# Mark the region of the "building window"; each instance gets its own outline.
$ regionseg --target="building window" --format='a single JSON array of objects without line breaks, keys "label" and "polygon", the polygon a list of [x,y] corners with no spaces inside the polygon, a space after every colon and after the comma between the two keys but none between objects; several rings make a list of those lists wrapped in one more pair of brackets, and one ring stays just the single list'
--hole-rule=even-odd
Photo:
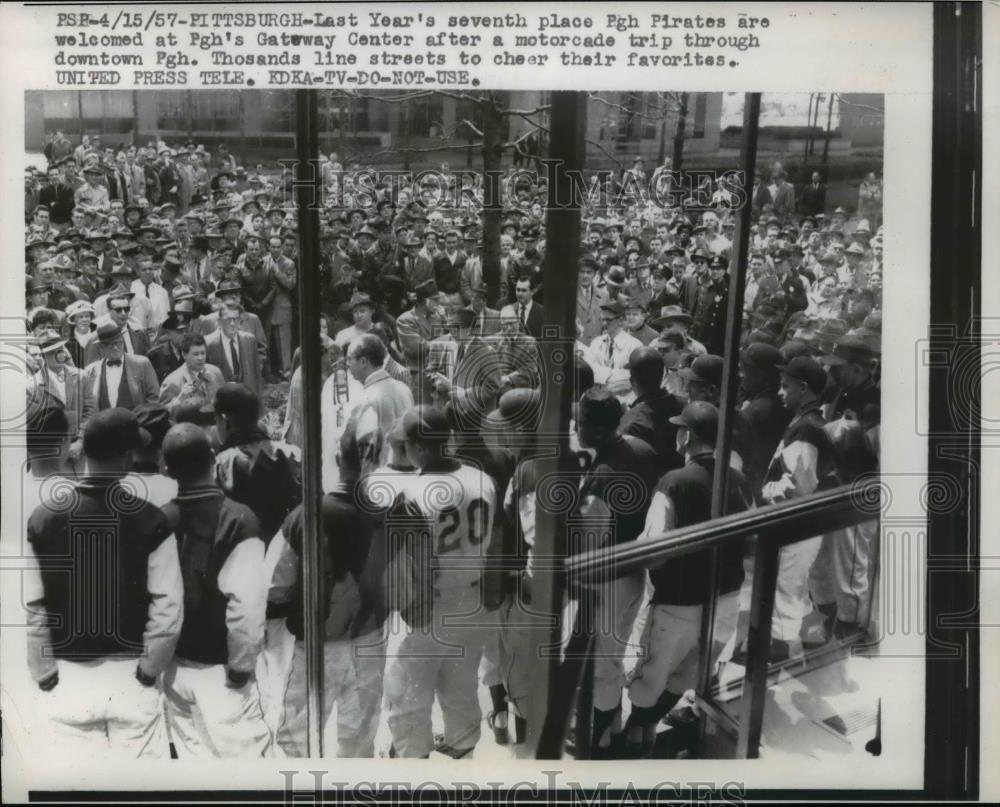
[{"label": "building window", "polygon": [[705,136],[705,131],[707,112],[707,93],[697,93],[695,96],[695,101],[693,123],[693,130],[691,136],[694,139],[703,139]]},{"label": "building window", "polygon": [[156,106],[157,129],[176,132],[187,132],[190,127],[189,113],[187,101],[189,96],[187,91],[158,91],[155,98]]},{"label": "building window", "polygon": [[237,91],[196,91],[189,94],[193,130],[197,132],[225,132],[230,133],[241,130],[241,94]]},{"label": "building window", "polygon": [[293,131],[294,111],[294,94],[289,91],[263,91],[262,96],[262,127],[265,132],[289,132]]},{"label": "building window", "polygon": [[439,137],[443,135],[443,97],[432,94],[415,100],[409,105],[408,114],[408,132],[411,136],[424,137]]}]

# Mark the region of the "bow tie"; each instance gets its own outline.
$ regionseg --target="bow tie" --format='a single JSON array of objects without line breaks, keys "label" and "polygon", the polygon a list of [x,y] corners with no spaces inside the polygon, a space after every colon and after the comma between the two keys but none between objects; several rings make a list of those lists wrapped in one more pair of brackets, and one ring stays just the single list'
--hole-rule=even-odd
[{"label": "bow tie", "polygon": [[110,359],[106,361],[108,366],[113,367],[121,366],[123,362],[122,363],[122,359],[110,360]]}]

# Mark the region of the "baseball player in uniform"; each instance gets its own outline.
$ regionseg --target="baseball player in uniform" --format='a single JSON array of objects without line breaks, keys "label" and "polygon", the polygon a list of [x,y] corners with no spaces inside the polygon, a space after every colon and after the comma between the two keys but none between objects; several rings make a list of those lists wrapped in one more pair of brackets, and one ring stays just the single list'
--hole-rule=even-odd
[{"label": "baseball player in uniform", "polygon": [[[361,448],[356,436],[356,423],[349,423],[340,441],[337,460],[341,472],[338,488],[323,497],[322,514],[325,541],[323,580],[324,600],[324,666],[322,722],[324,729],[324,749],[335,749],[337,757],[372,757],[380,713],[385,655],[387,605],[384,581],[386,555],[383,531],[377,530],[373,514],[359,505],[358,486],[362,463]],[[288,602],[292,605],[287,622],[295,642],[278,741],[289,756],[306,756],[307,705],[302,582],[303,511],[300,505],[289,515],[267,553],[280,546],[270,594],[270,602]],[[336,726],[330,725],[332,709],[337,704]]]},{"label": "baseball player in uniform", "polygon": [[214,482],[215,460],[206,434],[196,424],[184,423],[173,426],[163,439],[163,453],[169,475],[178,481],[178,496],[162,508],[177,535],[184,586],[185,617],[174,661],[165,674],[164,685],[171,736],[180,757],[255,757],[272,756],[273,735],[265,722],[254,672],[264,636],[268,583],[264,563],[264,544],[259,521],[247,507],[228,498]]},{"label": "baseball player in uniform", "polygon": [[28,615],[28,667],[42,694],[36,706],[41,720],[47,726],[46,753],[156,758],[168,755],[158,677],[170,661],[179,637],[183,611],[183,590],[177,544],[171,524],[160,510],[120,485],[131,464],[132,451],[150,440],[131,412],[117,407],[94,414],[83,431],[86,473],[70,495],[42,502],[31,515],[27,527],[28,566],[23,576]]},{"label": "baseball player in uniform", "polygon": [[446,414],[425,405],[406,412],[393,429],[405,439],[409,459],[418,470],[416,483],[401,496],[389,521],[390,541],[400,538],[407,546],[400,548],[412,556],[416,580],[413,600],[400,610],[407,627],[397,652],[386,669],[385,694],[394,754],[401,757],[427,757],[434,748],[431,713],[436,698],[444,719],[444,742],[437,750],[455,758],[467,755],[479,740],[482,715],[478,699],[478,671],[483,645],[481,576],[492,529],[495,507],[495,482],[483,472],[447,457],[444,450],[451,435]]},{"label": "baseball player in uniform", "polygon": [[[641,641],[644,651],[631,677],[628,690],[632,711],[626,726],[631,755],[646,756],[655,742],[655,724],[669,712],[687,690],[696,685],[702,607],[710,577],[711,553],[705,552],[677,559],[648,570],[654,593]],[[655,489],[640,540],[659,537],[669,531],[710,520],[718,417],[717,408],[709,402],[690,402],[679,415],[669,419],[678,429],[675,443],[685,458],[685,466],[665,473]],[[742,547],[731,543],[724,546],[719,555],[720,580],[712,663],[735,629],[740,585],[743,579]],[[743,475],[730,468],[727,490],[728,505],[726,515],[747,509],[752,498]]]}]

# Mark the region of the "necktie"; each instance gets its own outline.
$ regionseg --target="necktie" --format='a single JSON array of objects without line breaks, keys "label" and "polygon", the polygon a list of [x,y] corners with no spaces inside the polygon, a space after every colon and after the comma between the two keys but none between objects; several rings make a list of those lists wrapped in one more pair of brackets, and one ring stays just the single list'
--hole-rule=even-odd
[{"label": "necktie", "polygon": [[526,328],[526,306],[522,304],[520,307],[519,318],[522,328]]},{"label": "necktie", "polygon": [[609,366],[612,364],[614,346],[612,337],[608,336],[607,362]]},{"label": "necktie", "polygon": [[239,359],[239,355],[237,345],[235,339],[230,339],[231,352],[234,375],[237,377],[241,377],[241,367]]},{"label": "necktie", "polygon": [[148,285],[143,285],[144,296],[148,299],[150,298]]},{"label": "necktie", "polygon": [[113,360],[107,360],[107,365],[110,367],[114,367],[121,366],[123,362],[121,359]]}]

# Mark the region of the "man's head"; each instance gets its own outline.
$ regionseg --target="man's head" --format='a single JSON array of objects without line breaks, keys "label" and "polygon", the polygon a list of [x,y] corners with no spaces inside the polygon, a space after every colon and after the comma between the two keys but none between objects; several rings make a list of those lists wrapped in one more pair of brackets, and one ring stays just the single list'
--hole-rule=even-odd
[{"label": "man's head", "polygon": [[201,372],[205,367],[207,356],[207,351],[205,339],[203,335],[196,333],[185,333],[180,343],[180,350],[185,364],[190,372],[195,373]]},{"label": "man's head", "polygon": [[192,422],[180,422],[170,428],[163,439],[162,453],[168,475],[176,480],[180,488],[192,487],[202,482],[211,481],[214,472],[215,458],[207,435],[203,428]]},{"label": "man's head", "polygon": [[257,394],[241,383],[227,381],[216,391],[213,406],[215,414],[215,428],[220,441],[224,442],[232,435],[246,434],[252,432],[257,423],[260,412],[260,402]]},{"label": "man's head", "polygon": [[528,277],[523,277],[517,280],[515,287],[515,295],[518,305],[527,305],[532,300],[532,293],[531,282]]},{"label": "man's head", "polygon": [[268,242],[268,250],[271,257],[278,260],[282,255],[282,238],[273,235]]},{"label": "man's head", "polygon": [[516,312],[509,309],[504,309],[500,315],[499,324],[501,332],[508,337],[515,335],[521,331],[520,321]]},{"label": "man's head", "polygon": [[110,318],[115,324],[121,328],[126,328],[131,310],[131,293],[126,294],[122,293],[108,298],[107,303]]},{"label": "man's head", "polygon": [[687,397],[689,401],[707,401],[714,404],[718,403],[722,384],[723,364],[722,357],[715,355],[704,355],[696,358],[689,367],[684,368],[680,374],[685,383]]},{"label": "man's head", "polygon": [[444,456],[451,432],[449,420],[446,413],[430,405],[421,405],[406,411],[399,419],[392,430],[396,437],[405,440],[406,452],[411,464],[418,469],[423,469],[441,460]]},{"label": "man's head", "polygon": [[606,333],[613,338],[620,332],[623,326],[625,307],[619,300],[614,300],[606,303],[601,306],[600,315],[603,328]]},{"label": "man's head", "polygon": [[373,372],[382,368],[386,360],[387,350],[381,339],[373,334],[364,334],[355,338],[350,342],[346,356],[348,370],[357,381],[364,383]]},{"label": "man's head", "polygon": [[584,290],[592,288],[596,269],[596,263],[592,260],[586,259],[580,262],[578,274],[578,279],[579,287]]},{"label": "man's head", "polygon": [[659,389],[662,383],[665,367],[663,359],[654,347],[647,346],[634,349],[630,355],[628,365],[632,390],[639,396],[651,393]]},{"label": "man's head", "polygon": [[83,432],[83,450],[87,460],[88,473],[98,475],[104,478],[120,478],[130,471],[134,451],[148,444],[150,440],[150,434],[140,427],[137,419],[131,411],[123,408],[111,408],[97,412],[89,418]]},{"label": "man's head", "polygon": [[263,248],[261,240],[258,238],[253,237],[248,239],[246,243],[246,253],[248,258],[254,261],[260,258],[263,252]]},{"label": "man's head", "polygon": [[449,230],[445,235],[445,249],[450,253],[457,250],[459,241],[459,235],[457,231],[453,230]]},{"label": "man's head", "polygon": [[614,440],[623,414],[623,407],[619,400],[604,386],[593,386],[581,396],[577,409],[576,428],[581,447],[599,450]]},{"label": "man's head", "polygon": [[695,401],[687,404],[681,414],[670,418],[669,422],[678,427],[676,438],[676,446],[678,453],[689,456],[694,454],[710,452],[715,449],[718,429],[718,411],[715,405],[706,401]]},{"label": "man's head", "polygon": [[815,359],[801,354],[784,365],[778,365],[780,376],[779,397],[786,409],[793,413],[797,413],[808,403],[818,400],[826,384],[826,374],[822,366]]},{"label": "man's head", "polygon": [[371,299],[367,294],[361,293],[357,293],[352,297],[351,304],[351,313],[353,322],[356,327],[361,330],[366,330],[370,328],[374,312],[374,308]]},{"label": "man's head", "polygon": [[218,315],[221,331],[226,339],[235,339],[238,335],[243,314],[243,308],[240,303],[230,299],[225,301],[219,311]]}]

